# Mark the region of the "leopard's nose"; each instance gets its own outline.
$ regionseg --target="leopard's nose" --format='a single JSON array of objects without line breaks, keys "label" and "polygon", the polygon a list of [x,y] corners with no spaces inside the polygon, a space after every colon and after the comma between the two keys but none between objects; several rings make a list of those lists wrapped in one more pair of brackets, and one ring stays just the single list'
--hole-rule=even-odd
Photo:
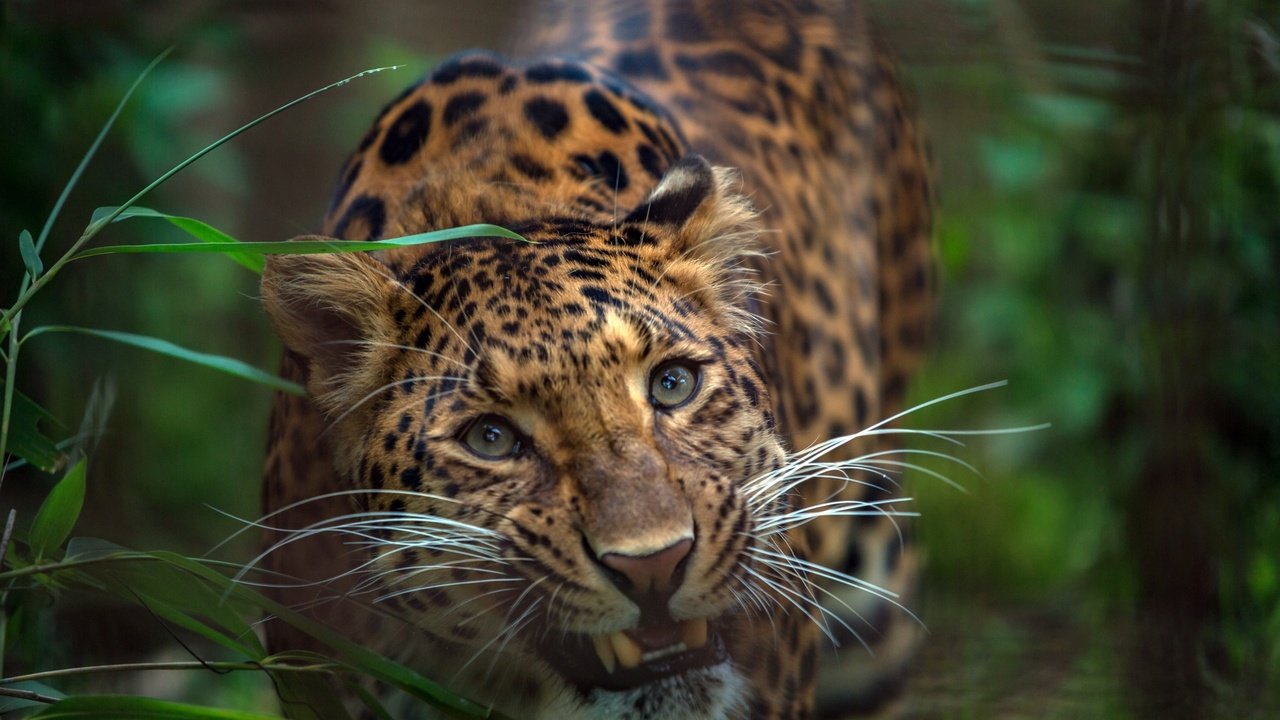
[{"label": "leopard's nose", "polygon": [[635,596],[658,594],[668,598],[673,593],[682,573],[681,563],[689,554],[693,544],[692,539],[686,538],[658,551],[644,555],[630,555],[614,552],[605,553],[599,557],[601,563],[622,576],[629,585],[621,588],[630,595]]}]

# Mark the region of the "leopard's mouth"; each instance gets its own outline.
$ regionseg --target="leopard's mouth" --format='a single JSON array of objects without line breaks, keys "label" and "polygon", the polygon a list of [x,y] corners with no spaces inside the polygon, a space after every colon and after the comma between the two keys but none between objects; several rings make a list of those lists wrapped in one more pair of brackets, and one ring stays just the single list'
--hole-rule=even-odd
[{"label": "leopard's mouth", "polygon": [[727,659],[726,647],[714,624],[706,618],[679,621],[667,617],[645,622],[634,628],[595,636],[577,634],[562,638],[549,638],[543,654],[551,665],[570,682],[584,689],[595,688],[618,691],[631,689],[700,668],[720,664]]}]

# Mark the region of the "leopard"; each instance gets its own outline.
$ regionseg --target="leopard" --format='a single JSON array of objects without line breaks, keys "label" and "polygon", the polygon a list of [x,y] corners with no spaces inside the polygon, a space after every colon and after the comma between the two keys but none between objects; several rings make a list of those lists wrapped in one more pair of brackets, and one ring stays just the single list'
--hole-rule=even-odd
[{"label": "leopard", "polygon": [[[837,718],[893,709],[923,634],[911,611],[922,558],[899,511],[902,488],[874,459],[893,452],[892,434],[873,432],[897,413],[929,343],[937,286],[931,235],[935,198],[927,146],[892,57],[860,2],[849,0],[611,0],[540,3],[516,23],[522,37],[503,53],[467,50],[440,63],[383,108],[342,168],[318,238],[371,242],[466,226],[465,237],[354,252],[269,255],[261,281],[262,306],[285,348],[280,373],[308,391],[274,397],[263,483],[265,546],[258,565],[273,578],[271,597],[489,711],[509,717],[550,719]],[[318,648],[316,637],[276,620],[265,629],[271,651]],[[403,697],[385,706],[397,718],[449,716],[447,711]]]}]

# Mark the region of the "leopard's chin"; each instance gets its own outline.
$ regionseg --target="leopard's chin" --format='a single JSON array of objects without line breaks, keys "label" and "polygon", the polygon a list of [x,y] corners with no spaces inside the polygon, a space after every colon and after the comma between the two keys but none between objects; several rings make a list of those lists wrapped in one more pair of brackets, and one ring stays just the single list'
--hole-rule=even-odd
[{"label": "leopard's chin", "polygon": [[632,629],[594,636],[577,634],[549,638],[542,648],[543,657],[558,674],[584,694],[597,690],[618,692],[629,691],[727,663],[728,651],[715,623],[703,618],[681,621],[667,620],[641,625]]},{"label": "leopard's chin", "polygon": [[581,692],[576,707],[561,706],[551,707],[539,717],[561,720],[638,720],[656,718],[667,720],[725,720],[744,716],[747,704],[746,683],[726,659],[718,663],[663,676],[642,685],[626,689],[609,689],[597,687]]}]

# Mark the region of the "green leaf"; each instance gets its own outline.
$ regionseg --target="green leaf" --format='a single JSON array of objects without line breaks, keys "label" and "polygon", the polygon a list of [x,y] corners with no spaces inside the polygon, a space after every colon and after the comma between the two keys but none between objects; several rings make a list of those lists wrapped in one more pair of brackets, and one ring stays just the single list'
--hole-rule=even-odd
[{"label": "green leaf", "polygon": [[24,229],[20,232],[19,239],[19,248],[22,259],[29,275],[33,279],[39,276],[43,271],[43,265],[35,246],[34,240],[31,234],[28,230]]},{"label": "green leaf", "polygon": [[75,524],[82,509],[86,487],[86,459],[81,458],[52,489],[34,518],[29,535],[29,542],[37,558],[47,556],[49,551],[56,549],[66,540]]},{"label": "green leaf", "polygon": [[[25,709],[49,707],[45,703],[33,700],[8,696],[0,696],[0,717],[9,717],[9,713]],[[56,689],[36,681],[25,681],[3,685],[7,689],[24,690],[60,700],[66,696]]]},{"label": "green leaf", "polygon": [[[43,423],[62,431],[66,430],[53,416],[24,394],[14,390],[8,444],[9,449],[13,454],[45,472],[54,472],[62,465],[65,459],[56,442],[41,431],[40,426]],[[0,395],[5,385],[0,381]]]},{"label": "green leaf", "polygon": [[193,363],[295,395],[303,396],[307,392],[300,385],[288,381],[236,359],[191,350],[162,339],[130,333],[72,326],[43,326],[32,330],[23,341],[34,336],[54,332],[73,332],[108,339]]},{"label": "green leaf", "polygon": [[106,246],[85,250],[74,256],[73,260],[102,255],[144,253],[173,254],[177,253],[270,254],[311,254],[378,250],[478,237],[503,237],[527,242],[523,236],[501,227],[485,224],[477,224],[377,241],[352,241],[329,239],[264,242],[157,243],[151,244]]},{"label": "green leaf", "polygon": [[63,699],[30,716],[28,720],[82,719],[111,720],[279,720],[278,716],[232,710],[218,709],[141,697],[103,695],[99,696],[80,696]]},{"label": "green leaf", "polygon": [[[240,241],[224,232],[196,219],[166,214],[149,208],[135,206],[118,212],[119,208],[115,206],[97,208],[92,215],[92,222],[96,222],[106,217],[114,215],[113,223],[132,218],[152,218],[165,220],[204,243],[239,243]],[[261,273],[264,265],[263,259],[259,256],[227,252],[228,258],[257,273]]]}]

